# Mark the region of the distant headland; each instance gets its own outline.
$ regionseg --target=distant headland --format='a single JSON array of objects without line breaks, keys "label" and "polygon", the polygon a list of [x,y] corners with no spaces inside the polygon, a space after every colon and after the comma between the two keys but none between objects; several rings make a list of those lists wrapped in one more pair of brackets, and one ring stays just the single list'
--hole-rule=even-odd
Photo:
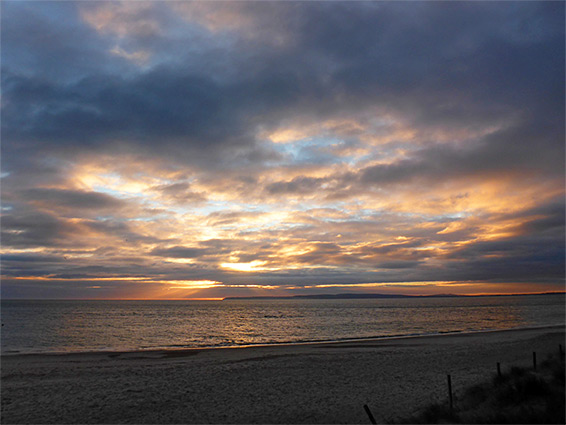
[{"label": "distant headland", "polygon": [[275,300],[282,299],[387,299],[410,298],[459,298],[482,297],[494,297],[517,296],[540,295],[566,295],[566,292],[547,292],[543,293],[501,294],[460,295],[452,294],[416,295],[392,294],[370,293],[354,293],[332,294],[318,294],[304,295],[282,296],[232,296],[223,298],[223,300],[252,300],[271,299]]}]

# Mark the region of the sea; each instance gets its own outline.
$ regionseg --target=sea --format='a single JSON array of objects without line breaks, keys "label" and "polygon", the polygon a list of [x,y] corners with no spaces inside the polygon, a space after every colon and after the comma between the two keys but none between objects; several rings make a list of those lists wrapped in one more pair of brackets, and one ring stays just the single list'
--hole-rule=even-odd
[{"label": "sea", "polygon": [[302,343],[410,336],[548,326],[565,324],[565,295],[553,295],[371,299],[256,299],[164,301],[41,300],[1,300],[1,355],[29,353],[55,353],[176,349],[207,347],[235,347],[252,345]]}]

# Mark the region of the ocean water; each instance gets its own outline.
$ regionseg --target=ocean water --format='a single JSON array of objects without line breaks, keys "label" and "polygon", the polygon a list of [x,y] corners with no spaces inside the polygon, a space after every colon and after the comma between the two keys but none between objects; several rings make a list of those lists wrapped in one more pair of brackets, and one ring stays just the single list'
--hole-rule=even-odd
[{"label": "ocean water", "polygon": [[555,325],[565,323],[565,297],[561,295],[451,298],[367,299],[320,300],[312,299],[192,301],[51,301],[1,300],[1,354],[141,350],[233,346],[355,339],[359,338],[421,335]]}]

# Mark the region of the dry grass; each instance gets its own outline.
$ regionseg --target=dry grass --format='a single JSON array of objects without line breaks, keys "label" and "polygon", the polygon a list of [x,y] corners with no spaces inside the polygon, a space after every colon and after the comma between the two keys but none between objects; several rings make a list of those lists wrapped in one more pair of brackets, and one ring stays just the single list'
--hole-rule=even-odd
[{"label": "dry grass", "polygon": [[535,371],[531,369],[514,367],[510,371],[500,377],[496,376],[489,382],[473,386],[467,389],[456,399],[454,409],[450,410],[447,404],[432,404],[416,415],[396,421],[394,423],[449,423],[472,424],[546,424],[565,423],[565,379],[564,356],[556,356],[546,359]]}]

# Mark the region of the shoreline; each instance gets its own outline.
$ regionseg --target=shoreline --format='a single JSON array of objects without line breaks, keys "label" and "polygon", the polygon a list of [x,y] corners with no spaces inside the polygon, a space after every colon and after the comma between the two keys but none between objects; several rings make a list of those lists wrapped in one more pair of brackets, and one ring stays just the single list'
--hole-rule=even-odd
[{"label": "shoreline", "polygon": [[558,352],[559,344],[565,345],[565,328],[561,325],[534,328],[373,339],[305,344],[257,346],[245,347],[138,352],[74,353],[63,355],[18,355],[2,356],[1,423],[40,423],[65,424],[88,423],[174,424],[205,423],[369,423],[362,405],[367,404],[379,423],[407,416],[423,406],[446,399],[446,374],[451,374],[456,399],[463,388],[491,378],[496,372],[496,363],[500,363],[504,373],[514,366],[532,367],[532,353],[536,351],[541,362],[550,354]]},{"label": "shoreline", "polygon": [[377,336],[328,340],[298,341],[267,343],[214,346],[202,346],[175,348],[173,347],[159,347],[144,349],[118,349],[114,350],[110,349],[74,351],[16,352],[8,352],[0,353],[0,359],[20,356],[24,357],[33,356],[69,356],[92,355],[153,354],[173,352],[177,353],[214,350],[224,350],[258,348],[268,348],[302,346],[311,346],[333,344],[345,344],[369,342],[384,341],[392,341],[404,339],[445,337],[454,336],[464,336],[469,335],[519,331],[538,330],[566,329],[566,324],[554,324],[552,325],[528,326],[499,329],[472,330],[460,331],[451,331],[417,334],[402,334],[387,336]]}]

